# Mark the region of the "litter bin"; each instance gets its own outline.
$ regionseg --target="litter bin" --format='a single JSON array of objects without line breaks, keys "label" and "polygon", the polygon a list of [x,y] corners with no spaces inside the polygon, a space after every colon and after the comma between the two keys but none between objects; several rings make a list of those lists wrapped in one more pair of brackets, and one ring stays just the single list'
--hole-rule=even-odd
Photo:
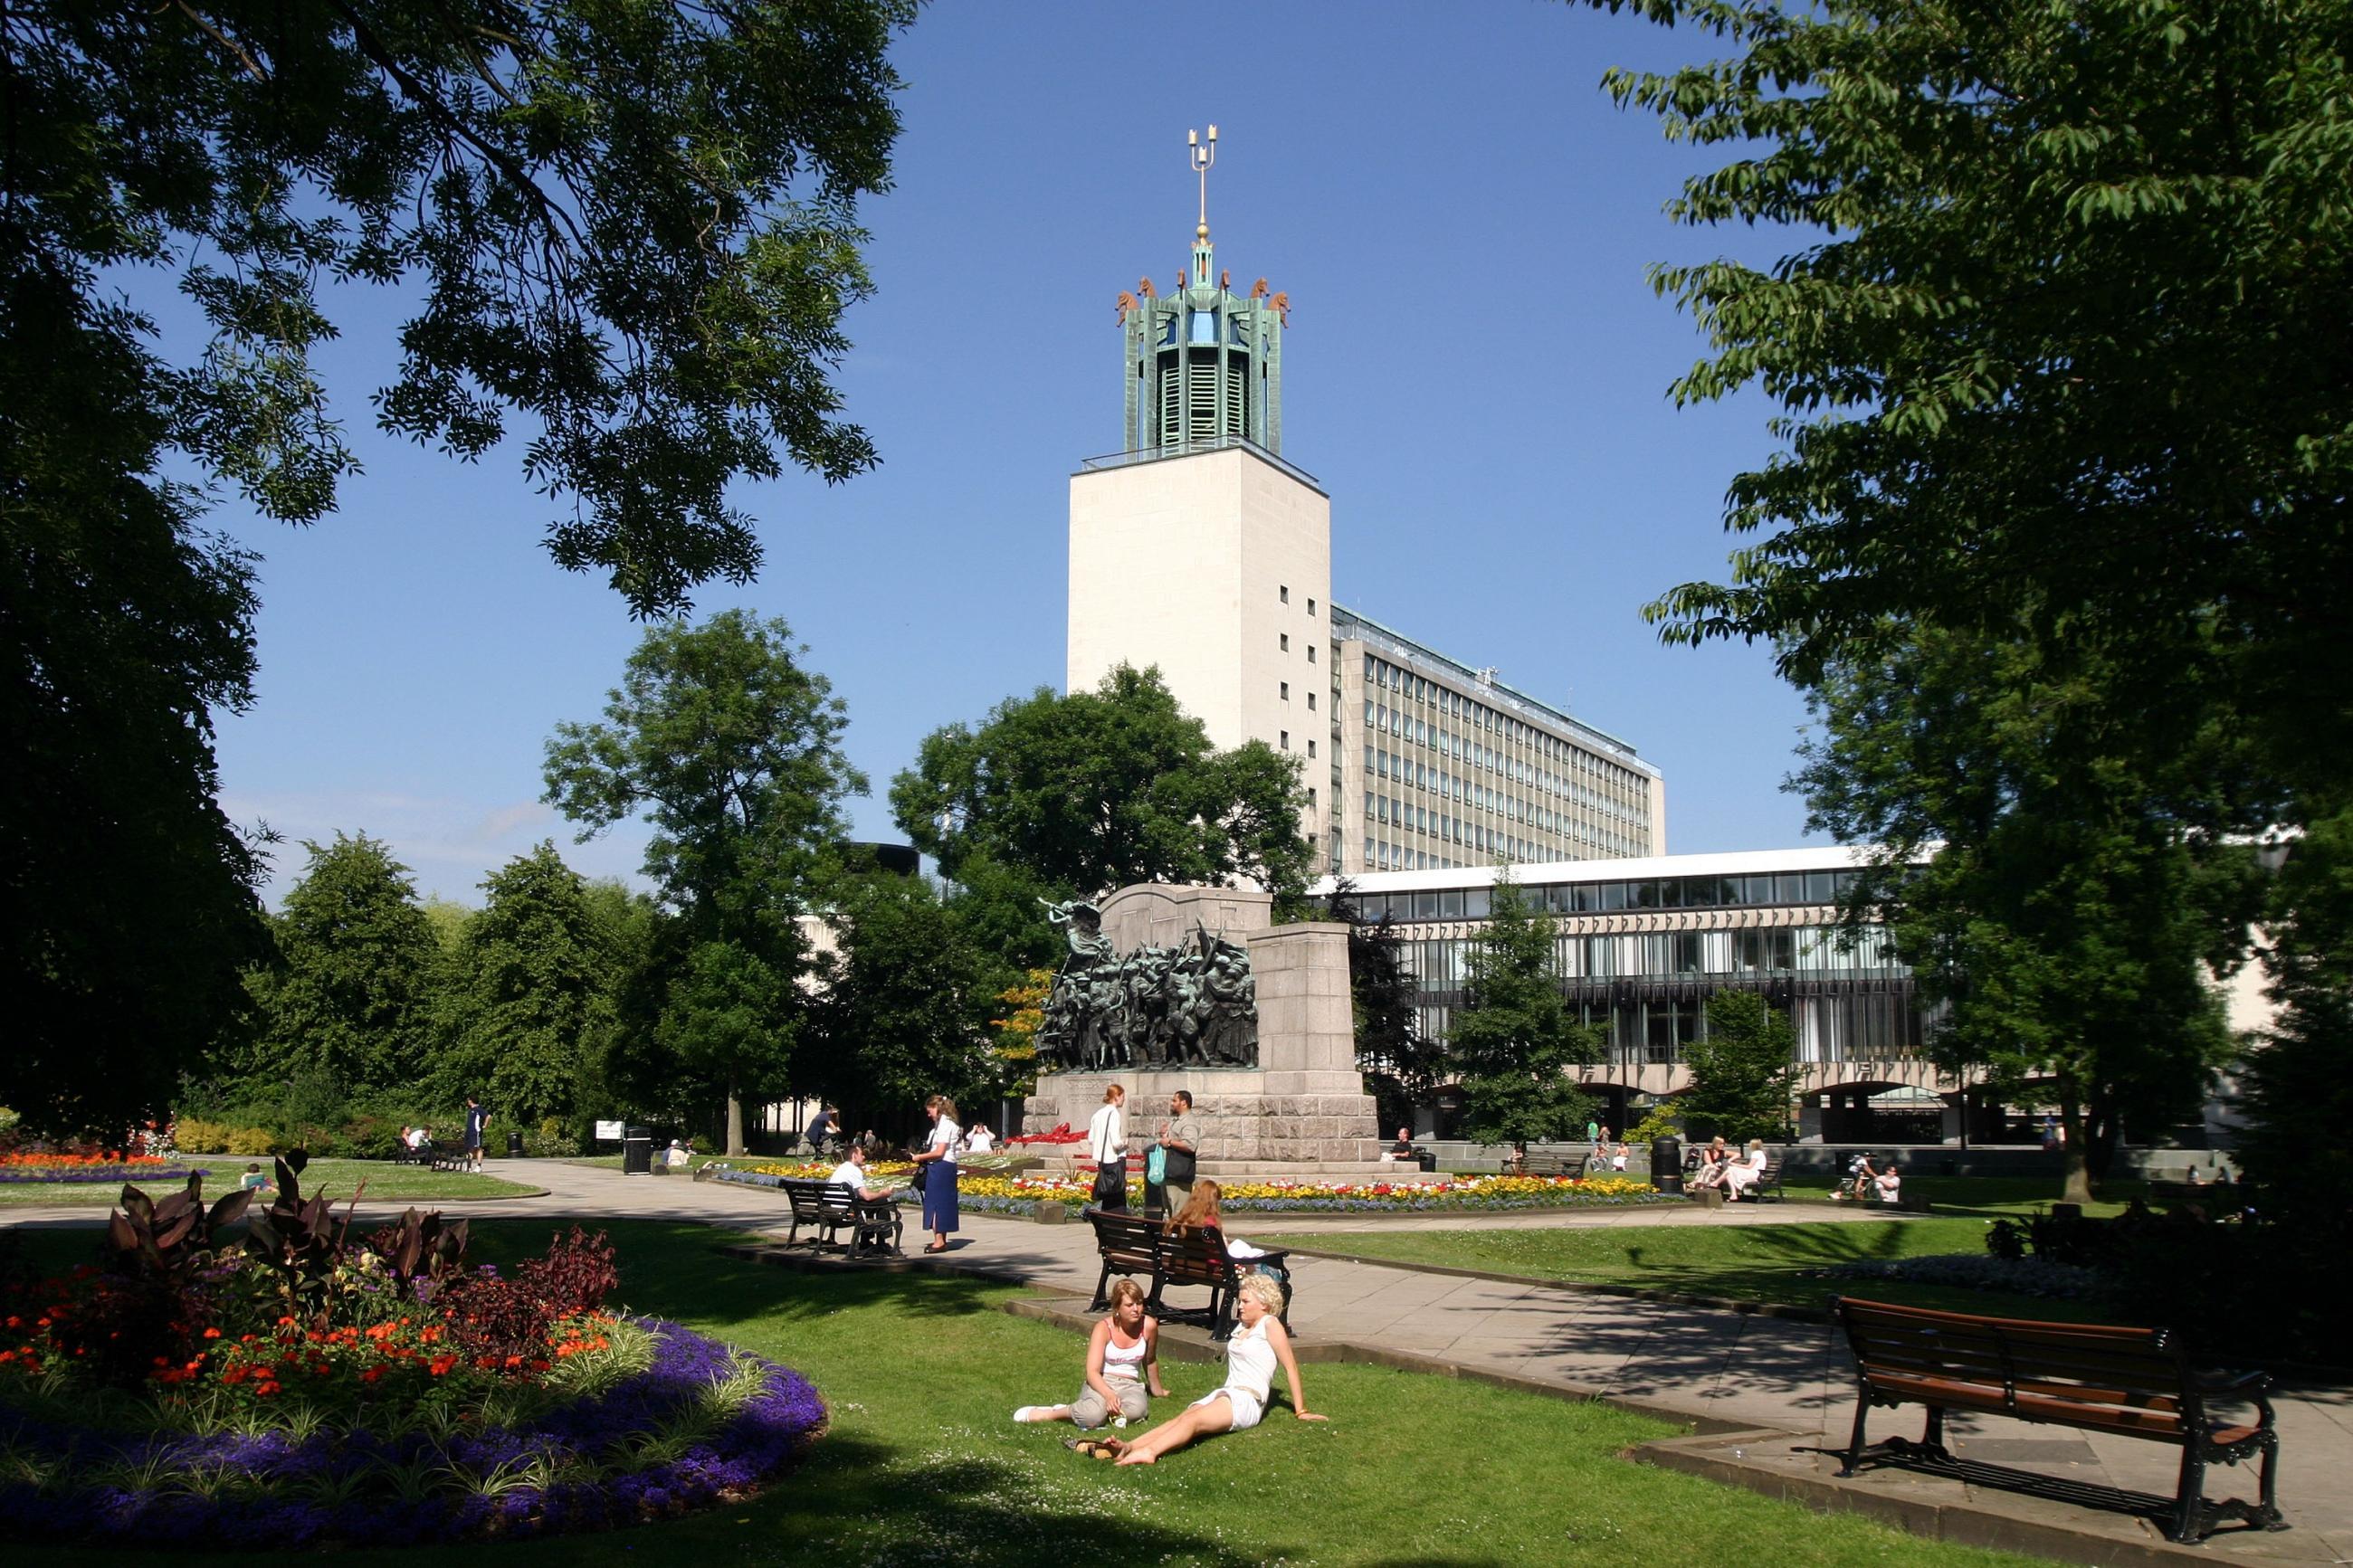
[{"label": "litter bin", "polygon": [[1437,1168],[1437,1158],[1433,1151],[1415,1146],[1412,1152],[1419,1170],[1425,1173],[1434,1173]]},{"label": "litter bin", "polygon": [[1651,1179],[1660,1193],[1680,1196],[1684,1191],[1682,1146],[1679,1137],[1670,1135],[1654,1140],[1651,1152]]},{"label": "litter bin", "polygon": [[623,1174],[650,1174],[652,1152],[651,1129],[642,1126],[632,1125],[625,1128],[623,1141]]},{"label": "litter bin", "polygon": [[507,1138],[507,1155],[511,1158],[522,1158],[525,1152],[523,1139],[519,1130],[510,1130]]}]

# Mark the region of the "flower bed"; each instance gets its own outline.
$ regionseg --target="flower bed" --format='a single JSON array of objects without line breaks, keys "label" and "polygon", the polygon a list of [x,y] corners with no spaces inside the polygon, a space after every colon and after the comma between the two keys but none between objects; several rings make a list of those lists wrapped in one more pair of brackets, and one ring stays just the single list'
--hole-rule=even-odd
[{"label": "flower bed", "polygon": [[154,1156],[112,1153],[78,1153],[56,1152],[16,1152],[0,1156],[0,1184],[105,1184],[149,1180],[185,1181],[189,1175],[210,1173]]},{"label": "flower bed", "polygon": [[460,1541],[612,1528],[742,1500],[791,1462],[824,1427],[824,1403],[798,1373],[665,1321],[611,1317],[596,1304],[616,1281],[609,1246],[576,1229],[510,1273],[462,1267],[466,1226],[416,1214],[363,1241],[346,1241],[321,1198],[301,1199],[296,1166],[280,1166],[280,1201],[253,1216],[243,1249],[227,1249],[225,1228],[250,1202],[236,1194],[207,1213],[193,1193],[157,1204],[132,1193],[110,1224],[111,1265],[0,1289],[0,1512],[17,1539],[274,1550]]},{"label": "flower bed", "polygon": [[[1426,1184],[1400,1183],[1282,1182],[1221,1184],[1221,1206],[1230,1212],[1419,1212],[1434,1210],[1499,1211],[1535,1207],[1671,1203],[1648,1184],[1621,1177],[1597,1178],[1482,1176]],[[1060,1175],[966,1176],[959,1180],[959,1207],[983,1212],[1028,1214],[1042,1200],[1083,1205],[1092,1194],[1092,1180]],[[1142,1204],[1141,1184],[1130,1183],[1131,1205]]]}]

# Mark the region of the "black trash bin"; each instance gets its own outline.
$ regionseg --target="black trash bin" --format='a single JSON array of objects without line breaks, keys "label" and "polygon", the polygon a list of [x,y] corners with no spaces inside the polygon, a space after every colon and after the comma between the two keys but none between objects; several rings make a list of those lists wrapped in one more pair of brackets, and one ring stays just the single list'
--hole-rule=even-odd
[{"label": "black trash bin", "polygon": [[1678,1137],[1671,1135],[1654,1140],[1651,1152],[1651,1171],[1652,1183],[1662,1194],[1680,1195],[1684,1192],[1682,1143]]},{"label": "black trash bin", "polygon": [[507,1155],[511,1158],[522,1158],[525,1153],[523,1139],[519,1130],[510,1130],[507,1138]]},{"label": "black trash bin", "polygon": [[623,1147],[623,1174],[650,1174],[652,1153],[651,1129],[643,1126],[630,1125],[624,1128]]},{"label": "black trash bin", "polygon": [[1437,1168],[1437,1157],[1433,1152],[1424,1148],[1417,1147],[1413,1151],[1413,1156],[1420,1171],[1426,1173],[1434,1173]]}]

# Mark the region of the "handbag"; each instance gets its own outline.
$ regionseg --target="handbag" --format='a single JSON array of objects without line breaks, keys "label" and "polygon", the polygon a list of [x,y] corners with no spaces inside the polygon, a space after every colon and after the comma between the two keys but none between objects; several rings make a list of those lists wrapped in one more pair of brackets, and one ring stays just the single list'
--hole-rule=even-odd
[{"label": "handbag", "polygon": [[1167,1152],[1156,1143],[1147,1153],[1145,1169],[1145,1176],[1147,1184],[1155,1186],[1164,1184],[1166,1179]]},{"label": "handbag", "polygon": [[1125,1168],[1124,1159],[1102,1164],[1097,1171],[1092,1195],[1096,1207],[1113,1206],[1114,1198],[1118,1206],[1124,1206],[1125,1200]]},{"label": "handbag", "polygon": [[911,1187],[918,1193],[926,1192],[931,1171],[931,1162],[915,1163],[911,1178]]}]

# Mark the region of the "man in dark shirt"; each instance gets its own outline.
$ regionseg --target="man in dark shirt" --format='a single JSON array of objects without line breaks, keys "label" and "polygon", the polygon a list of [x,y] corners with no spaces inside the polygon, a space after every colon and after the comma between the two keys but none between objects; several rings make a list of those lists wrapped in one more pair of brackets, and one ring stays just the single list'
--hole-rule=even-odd
[{"label": "man in dark shirt", "polygon": [[470,1154],[472,1167],[477,1171],[482,1170],[484,1163],[484,1147],[488,1113],[475,1096],[470,1095],[467,1100],[465,1121],[465,1146]]},{"label": "man in dark shirt", "polygon": [[813,1154],[822,1153],[826,1142],[832,1132],[833,1112],[832,1108],[821,1106],[820,1110],[808,1123],[805,1132]]}]

